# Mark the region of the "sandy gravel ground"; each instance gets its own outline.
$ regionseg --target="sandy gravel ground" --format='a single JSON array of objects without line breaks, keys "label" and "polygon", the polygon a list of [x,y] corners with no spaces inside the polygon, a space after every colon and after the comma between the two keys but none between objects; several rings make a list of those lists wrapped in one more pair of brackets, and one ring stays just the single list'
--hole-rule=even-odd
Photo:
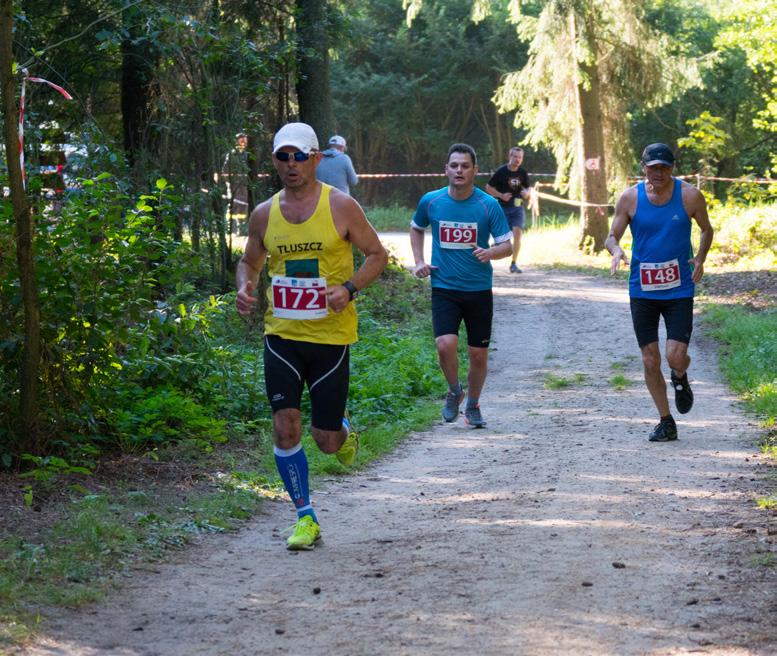
[{"label": "sandy gravel ground", "polygon": [[[768,465],[756,448],[757,428],[745,418],[719,377],[714,347],[698,327],[691,348],[695,408],[678,420],[680,441],[650,445],[645,439],[656,419],[644,385],[623,282],[578,275],[532,271],[510,277],[504,261],[497,264],[494,343],[489,380],[481,404],[489,427],[471,431],[460,421],[413,435],[393,454],[351,478],[326,481],[313,492],[325,538],[313,553],[287,553],[280,531],[294,522],[289,503],[272,502],[239,534],[206,540],[175,563],[132,576],[125,587],[97,606],[57,616],[45,626],[43,639],[22,653],[28,656],[58,655],[167,656],[283,654],[360,655],[470,654],[495,655],[713,654],[718,655],[777,654],[777,568],[753,565],[777,555],[774,520],[755,508],[753,499]],[[616,361],[633,385],[616,392],[609,382]],[[578,381],[563,390],[545,388],[547,374]]]}]

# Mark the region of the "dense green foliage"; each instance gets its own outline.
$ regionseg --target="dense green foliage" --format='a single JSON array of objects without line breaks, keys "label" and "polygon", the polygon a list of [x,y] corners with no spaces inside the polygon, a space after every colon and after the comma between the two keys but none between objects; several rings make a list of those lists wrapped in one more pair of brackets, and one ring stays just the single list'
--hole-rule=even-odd
[{"label": "dense green foliage", "polygon": [[[220,304],[214,297],[205,304],[194,303],[192,282],[207,273],[204,261],[183,244],[166,238],[164,233],[183,203],[163,179],[157,182],[156,193],[130,198],[116,178],[106,174],[84,181],[81,192],[71,197],[59,215],[40,215],[36,245],[42,339],[45,347],[42,369],[44,432],[51,441],[77,450],[83,435],[106,447],[135,444],[139,449],[157,440],[160,434],[147,428],[144,418],[133,419],[124,412],[148,397],[150,390],[168,390],[166,402],[171,402],[170,389],[186,389],[191,378],[206,379],[215,357],[206,352],[196,353],[208,331],[208,317]],[[2,325],[3,370],[2,423],[0,430],[4,459],[21,454],[13,452],[13,428],[17,420],[14,380],[22,349],[22,307],[13,276],[0,277],[0,304],[9,320]],[[199,393],[207,397],[213,392],[205,381]],[[161,429],[160,418],[147,417]]]},{"label": "dense green foliage", "polygon": [[[555,96],[545,93],[533,111],[527,94],[540,88],[546,79],[532,78],[528,69],[529,43],[539,28],[537,18],[549,5],[580,8],[602,27],[594,32],[607,72],[603,81],[602,109],[608,117],[608,150],[618,163],[614,177],[638,171],[638,156],[645,144],[661,140],[675,147],[693,132],[698,134],[679,151],[678,171],[736,177],[744,173],[769,176],[775,149],[774,123],[775,65],[774,3],[767,0],[749,3],[696,0],[651,0],[645,3],[612,1],[604,11],[602,2],[553,3],[516,0],[483,0],[465,3],[430,0],[409,2],[414,17],[410,28],[403,21],[397,3],[381,0],[362,4],[351,13],[351,32],[338,49],[339,57],[333,64],[334,96],[340,131],[348,138],[357,169],[364,171],[434,171],[439,165],[434,157],[453,141],[470,141],[482,155],[483,169],[495,167],[504,161],[497,136],[524,141],[528,131],[547,131],[546,150],[526,152],[529,170],[547,172],[566,165],[550,158],[549,141],[570,133],[568,116],[552,98],[569,98],[566,85]],[[395,181],[366,181],[355,192],[368,204],[398,203],[413,206],[422,185]],[[507,118],[524,125],[503,135],[500,120],[482,98],[491,98],[506,74],[523,71],[526,87],[514,93]],[[568,70],[561,40],[547,39],[547,70],[551,80],[561,80],[558,70]],[[723,138],[710,150],[705,127],[713,124]],[[697,71],[692,88],[679,79],[682,68]],[[569,140],[559,152],[574,152]],[[472,107],[460,107],[462,97],[469,99]],[[725,197],[725,185],[715,191]],[[620,185],[610,185],[614,194]],[[460,119],[471,114],[469,123]]]},{"label": "dense green foliage", "polygon": [[[585,0],[573,3],[552,1],[543,4],[538,14],[533,6],[513,17],[520,39],[530,42],[528,62],[522,69],[510,72],[503,80],[494,98],[502,111],[515,112],[516,122],[526,130],[527,140],[534,145],[543,145],[552,150],[558,164],[557,181],[580,191],[585,191],[584,177],[589,177],[597,170],[584,167],[580,157],[598,157],[612,193],[618,193],[631,170],[634,156],[630,141],[632,123],[628,114],[633,107],[654,107],[680,95],[697,81],[696,61],[670,53],[669,36],[655,29],[645,18],[645,3],[632,0]],[[601,199],[588,198],[593,202],[605,202]]]},{"label": "dense green foliage", "polygon": [[[525,62],[525,47],[520,44],[502,11],[492,20],[476,25],[469,20],[470,0],[429,0],[411,27],[406,26],[401,3],[395,0],[377,0],[355,5],[350,15],[350,33],[339,45],[339,56],[332,66],[333,92],[339,129],[349,141],[349,150],[358,170],[374,172],[441,172],[451,142],[462,141],[475,145],[483,170],[497,167],[505,161],[507,149],[518,136],[510,117],[498,114],[490,99],[502,75]],[[397,184],[398,180],[364,181],[353,192],[367,205],[388,205],[394,202],[411,205],[434,183],[423,179]],[[543,169],[553,166],[545,152],[540,160],[532,151],[529,158],[533,166]]]},{"label": "dense green foliage", "polygon": [[[634,130],[635,144],[662,141],[672,144],[698,130],[699,138],[685,144],[678,163],[683,170],[704,170],[720,175],[736,177],[744,173],[774,176],[775,141],[774,100],[777,87],[777,52],[774,47],[777,37],[777,8],[773,2],[760,0],[746,3],[728,2],[654,0],[648,4],[647,19],[660,30],[672,36],[680,54],[698,58],[701,64],[701,84],[660,109],[634,107]],[[709,146],[711,131],[703,129],[714,122],[723,137],[712,150]]]}]

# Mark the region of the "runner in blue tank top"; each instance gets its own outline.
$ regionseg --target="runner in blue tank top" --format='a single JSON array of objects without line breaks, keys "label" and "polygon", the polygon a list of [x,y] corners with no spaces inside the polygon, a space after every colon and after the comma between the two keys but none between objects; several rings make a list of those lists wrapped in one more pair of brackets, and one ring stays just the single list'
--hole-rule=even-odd
[{"label": "runner in blue tank top", "polygon": [[[658,411],[660,420],[649,436],[649,441],[660,442],[677,440],[676,423],[670,412],[665,379],[661,370],[661,355],[658,342],[658,329],[660,318],[664,318],[667,336],[665,351],[675,395],[675,403],[680,414],[689,412],[693,404],[693,394],[686,374],[689,366],[688,346],[692,332],[695,285],[702,278],[704,262],[712,242],[713,230],[708,217],[705,198],[698,189],[672,176],[674,156],[670,148],[664,144],[657,143],[646,146],[641,159],[645,180],[626,190],[617,201],[612,227],[605,244],[612,257],[611,271],[613,275],[622,261],[629,265],[629,260],[618,242],[629,225],[633,236],[629,286],[631,312],[635,331],[642,356],[646,384]],[[702,230],[698,252],[694,256],[691,241],[691,219],[695,220]]]},{"label": "runner in blue tank top", "polygon": [[[504,213],[495,199],[473,185],[477,171],[476,152],[467,144],[453,144],[449,150],[445,170],[449,180],[447,187],[425,194],[420,201],[411,222],[410,239],[416,265],[414,271],[417,277],[431,276],[433,327],[440,365],[449,387],[442,413],[445,421],[451,422],[458,418],[464,392],[458,378],[458,332],[463,320],[467,331],[469,366],[465,420],[470,427],[479,428],[486,426],[479,407],[479,398],[485,382],[493,313],[492,272],[491,260],[507,257],[512,253],[511,234]],[[424,229],[432,228],[432,265],[423,260]],[[488,247],[491,236],[495,246]]]}]

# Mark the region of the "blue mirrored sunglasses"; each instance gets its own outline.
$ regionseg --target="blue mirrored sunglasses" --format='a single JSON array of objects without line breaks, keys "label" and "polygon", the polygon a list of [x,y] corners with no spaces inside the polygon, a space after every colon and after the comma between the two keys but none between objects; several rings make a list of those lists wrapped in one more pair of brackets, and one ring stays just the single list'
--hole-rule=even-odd
[{"label": "blue mirrored sunglasses", "polygon": [[299,151],[293,153],[289,153],[284,151],[280,151],[275,153],[275,157],[282,162],[288,162],[292,157],[297,162],[303,162],[308,160],[313,153],[306,153]]}]

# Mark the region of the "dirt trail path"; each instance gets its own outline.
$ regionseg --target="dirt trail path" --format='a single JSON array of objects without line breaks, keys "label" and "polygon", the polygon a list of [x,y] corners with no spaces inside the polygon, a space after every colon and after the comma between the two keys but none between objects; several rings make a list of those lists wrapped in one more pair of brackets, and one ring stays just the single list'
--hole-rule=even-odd
[{"label": "dirt trail path", "polygon": [[[486,430],[469,430],[460,422],[411,436],[397,452],[347,480],[330,480],[313,492],[325,537],[313,553],[289,554],[279,533],[294,520],[288,503],[268,503],[262,515],[238,535],[221,537],[189,553],[183,562],[133,577],[128,586],[94,609],[64,614],[47,625],[46,638],[24,653],[30,656],[54,655],[169,656],[286,654],[343,655],[481,654],[485,655],[632,654],[777,654],[775,568],[752,568],[753,555],[775,550],[748,493],[763,464],[753,444],[755,430],[738,411],[717,370],[714,349],[698,330],[691,348],[696,407],[678,421],[680,441],[669,444],[650,444],[645,440],[655,415],[642,381],[623,283],[598,278],[532,271],[511,277],[500,262],[495,282],[495,348],[482,407],[489,424]],[[586,378],[563,390],[548,390],[543,385],[547,373],[570,379],[581,373]],[[615,361],[634,384],[620,393],[610,386]]]}]

